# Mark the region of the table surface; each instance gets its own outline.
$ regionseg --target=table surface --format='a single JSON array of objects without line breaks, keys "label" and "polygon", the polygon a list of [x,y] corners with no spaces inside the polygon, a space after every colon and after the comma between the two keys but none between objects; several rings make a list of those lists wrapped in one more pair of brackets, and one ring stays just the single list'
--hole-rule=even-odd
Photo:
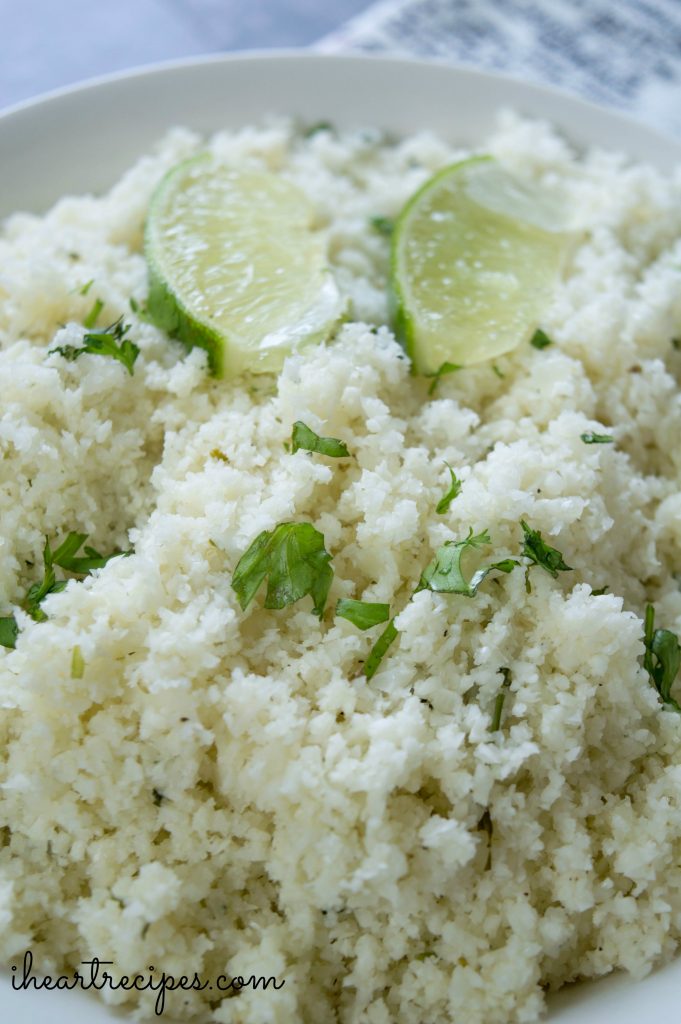
[{"label": "table surface", "polygon": [[242,49],[306,46],[332,31],[369,5],[370,0],[334,0],[333,4],[315,0],[111,0],[0,0],[0,109],[53,88],[101,74],[166,59]]}]

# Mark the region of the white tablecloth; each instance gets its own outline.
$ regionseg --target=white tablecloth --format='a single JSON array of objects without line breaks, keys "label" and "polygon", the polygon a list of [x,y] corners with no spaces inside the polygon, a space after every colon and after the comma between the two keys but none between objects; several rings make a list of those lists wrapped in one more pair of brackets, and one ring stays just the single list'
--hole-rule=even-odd
[{"label": "white tablecloth", "polygon": [[488,70],[501,71],[523,79],[552,84],[592,100],[626,109],[636,117],[669,133],[681,134],[681,0],[382,0],[319,42],[317,48],[327,52],[342,50],[381,51],[442,58]]}]

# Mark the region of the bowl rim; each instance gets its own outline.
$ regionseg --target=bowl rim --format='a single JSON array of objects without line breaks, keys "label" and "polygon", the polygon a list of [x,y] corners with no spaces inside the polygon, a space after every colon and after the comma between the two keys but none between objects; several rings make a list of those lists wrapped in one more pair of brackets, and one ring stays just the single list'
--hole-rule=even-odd
[{"label": "bowl rim", "polygon": [[564,88],[523,78],[513,74],[488,70],[438,57],[420,57],[392,52],[337,51],[333,52],[297,47],[247,49],[225,52],[218,51],[140,64],[85,78],[53,88],[0,108],[0,132],[6,122],[42,106],[55,104],[76,94],[88,91],[96,92],[129,80],[145,81],[171,74],[189,72],[199,67],[260,63],[299,62],[310,64],[384,65],[396,68],[437,68],[451,72],[473,84],[485,82],[497,86],[502,92],[505,86],[542,96],[561,105],[565,104],[590,116],[606,117],[612,122],[648,135],[662,145],[678,147],[681,158],[681,139],[647,124],[644,120],[617,107],[594,102]]}]

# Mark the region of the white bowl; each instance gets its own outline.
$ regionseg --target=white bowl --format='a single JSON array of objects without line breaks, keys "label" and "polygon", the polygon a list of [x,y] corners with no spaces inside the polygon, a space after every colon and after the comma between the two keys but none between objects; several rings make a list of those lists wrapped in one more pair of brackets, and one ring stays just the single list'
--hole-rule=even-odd
[{"label": "white bowl", "polygon": [[[98,192],[110,186],[169,127],[182,124],[204,132],[251,123],[269,112],[294,114],[308,121],[329,120],[340,127],[374,124],[399,134],[428,127],[452,141],[474,144],[492,131],[498,110],[506,106],[550,121],[578,146],[596,145],[619,150],[666,170],[681,162],[681,144],[625,117],[556,92],[503,77],[441,64],[371,56],[321,56],[309,53],[271,52],[180,61],[104,78],[18,105],[0,114],[0,218],[18,209],[43,210],[63,194]],[[573,986],[552,998],[546,1020],[552,1024],[637,1024],[649,1017],[657,1024],[679,1024],[680,959],[638,983],[622,976]],[[0,976],[0,1020],[13,1024],[33,1024],[38,1020],[59,1024],[102,1024],[122,1018],[81,993],[13,991],[8,972]]]}]

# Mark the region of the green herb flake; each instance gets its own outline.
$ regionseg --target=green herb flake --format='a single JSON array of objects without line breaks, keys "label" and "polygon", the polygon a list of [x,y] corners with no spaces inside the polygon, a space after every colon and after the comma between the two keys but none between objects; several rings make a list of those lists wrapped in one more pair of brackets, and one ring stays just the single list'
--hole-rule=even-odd
[{"label": "green herb flake", "polygon": [[61,568],[74,574],[85,575],[96,569],[103,568],[112,558],[132,555],[132,550],[123,551],[117,550],[108,555],[103,555],[90,546],[85,545],[83,555],[76,557],[78,552],[86,539],[88,535],[74,532],[70,532],[65,540],[55,551],[52,555],[52,562]]},{"label": "green herb flake", "polygon": [[85,671],[85,664],[80,647],[77,645],[73,648],[72,653],[70,675],[72,679],[82,679]]},{"label": "green herb flake", "polygon": [[84,318],[83,323],[84,327],[90,329],[94,327],[101,312],[104,307],[104,303],[101,299],[97,298],[86,317]]},{"label": "green herb flake", "polygon": [[433,378],[428,390],[429,397],[433,395],[442,377],[460,370],[464,367],[460,365],[444,361],[435,373],[426,375]]},{"label": "green herb flake", "polygon": [[35,621],[45,621],[47,617],[40,607],[41,603],[49,594],[59,592],[66,587],[66,581],[57,581],[54,569],[54,559],[49,540],[46,538],[43,554],[44,567],[42,582],[33,584],[28,590],[23,604],[24,608]]},{"label": "green herb flake", "polygon": [[139,347],[125,337],[130,328],[129,325],[124,325],[121,317],[101,332],[84,334],[82,347],[66,346],[58,346],[49,350],[48,354],[57,353],[69,361],[74,361],[84,354],[89,354],[107,356],[115,359],[122,363],[132,376],[134,364],[139,354]]},{"label": "green herb flake", "polygon": [[378,638],[374,644],[364,664],[364,675],[368,681],[374,676],[390,646],[397,637],[399,632],[394,624],[394,619],[391,619],[385,629]]},{"label": "green herb flake", "polygon": [[86,282],[79,290],[79,295],[86,296],[94,283],[94,278]]},{"label": "green herb flake", "polygon": [[441,498],[436,507],[436,513],[442,515],[448,511],[452,501],[457,497],[461,490],[462,485],[460,480],[456,476],[453,470],[449,464],[445,463],[450,473],[451,481],[449,489],[445,495]]},{"label": "green herb flake", "polygon": [[491,542],[487,529],[475,536],[471,527],[468,535],[463,541],[448,541],[438,548],[434,558],[421,575],[417,591],[425,589],[440,593],[455,593],[471,598],[475,596],[480,585],[493,569],[509,574],[519,563],[513,559],[506,559],[481,566],[467,579],[462,567],[462,557],[466,551],[488,546]]},{"label": "green herb flake", "polygon": [[41,607],[42,602],[49,594],[61,592],[67,585],[68,580],[56,580],[55,566],[78,575],[86,575],[94,569],[102,568],[111,558],[130,555],[131,551],[115,551],[109,555],[103,556],[93,548],[85,546],[84,555],[77,557],[78,552],[87,538],[87,534],[70,532],[62,543],[53,552],[48,538],[46,538],[43,553],[44,568],[42,582],[33,584],[29,589],[22,606],[35,621],[44,622],[47,617]]},{"label": "green herb flake", "polygon": [[500,730],[502,712],[505,700],[506,694],[511,684],[511,675],[510,670],[506,667],[501,667],[499,670],[503,677],[503,681],[495,701],[490,731],[494,732]]},{"label": "green herb flake", "polygon": [[591,432],[581,433],[580,436],[581,440],[586,444],[605,444],[614,443],[614,438],[609,435],[604,435]]},{"label": "green herb flake", "polygon": [[345,443],[336,438],[319,436],[305,424],[301,421],[296,421],[293,426],[291,444],[291,453],[293,454],[301,449],[335,458],[349,457],[350,454]]},{"label": "green herb flake", "polygon": [[505,375],[500,368],[496,364],[492,364],[492,369],[496,376],[501,379],[505,379]]},{"label": "green herb flake", "polygon": [[671,339],[671,343],[675,350],[681,350],[681,338],[675,337]]},{"label": "green herb flake", "polygon": [[326,120],[322,120],[312,124],[304,131],[303,136],[305,138],[310,138],[322,132],[334,132],[334,127],[332,123]]},{"label": "green herb flake", "polygon": [[387,238],[391,237],[394,231],[394,221],[387,217],[380,215],[376,215],[369,218],[369,224],[375,231]]},{"label": "green herb flake", "polygon": [[146,302],[141,305],[133,296],[129,301],[131,311],[140,319],[151,324],[153,322],[148,312]]},{"label": "green herb flake", "polygon": [[602,587],[597,589],[592,589],[592,596],[596,597],[605,595],[609,588],[608,584]]},{"label": "green herb flake", "polygon": [[542,350],[552,345],[553,342],[544,331],[538,328],[534,333],[529,343],[538,350]]},{"label": "green herb flake", "polygon": [[339,599],[336,606],[336,616],[346,619],[359,629],[366,630],[386,621],[390,618],[390,604],[367,602],[349,599]]},{"label": "green herb flake", "polygon": [[521,520],[521,525],[524,535],[524,541],[522,553],[525,557],[529,558],[532,564],[538,565],[556,579],[559,571],[571,571],[572,568],[565,563],[562,555],[558,550],[545,543],[539,531],[530,528],[525,521]]},{"label": "green herb flake", "polygon": [[644,624],[645,630],[643,639],[645,647],[643,666],[648,673],[650,680],[655,687],[664,705],[681,714],[681,707],[671,695],[671,689],[681,666],[681,651],[676,634],[666,629],[654,629],[655,612],[653,605],[646,605]]},{"label": "green herb flake", "polygon": [[308,594],[312,597],[314,610],[318,617],[322,617],[333,575],[330,554],[325,550],[324,536],[309,523],[286,522],[278,525],[271,531],[261,531],[238,562],[233,574],[231,585],[243,611],[248,607],[264,580],[268,579],[265,607],[269,609],[280,609],[297,601]]},{"label": "green herb flake", "polygon": [[16,640],[19,633],[19,629],[14,615],[0,617],[0,646],[10,649],[14,649],[16,645]]}]

